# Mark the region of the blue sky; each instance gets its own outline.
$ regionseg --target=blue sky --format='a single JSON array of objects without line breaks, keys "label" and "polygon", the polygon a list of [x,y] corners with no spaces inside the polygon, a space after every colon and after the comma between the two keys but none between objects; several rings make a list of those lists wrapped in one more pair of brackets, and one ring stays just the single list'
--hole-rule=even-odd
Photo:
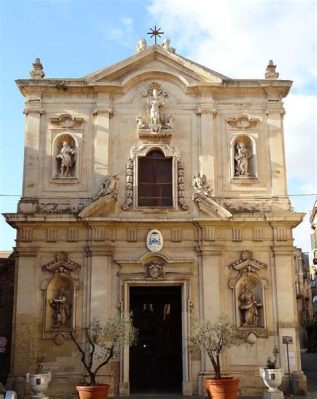
[{"label": "blue sky", "polygon": [[[22,185],[24,129],[23,100],[14,81],[20,78],[28,78],[34,59],[40,56],[47,78],[80,77],[124,59],[134,54],[137,40],[147,36],[150,27],[161,26],[177,53],[190,58],[232,78],[263,78],[268,59],[273,59],[281,78],[294,80],[292,90],[285,102],[285,139],[289,194],[298,194],[291,198],[295,210],[307,212],[312,208],[317,190],[317,25],[317,1],[223,0],[219,1],[201,0],[128,0],[122,1],[92,0],[0,0],[0,29],[1,60],[0,85],[0,212],[15,212]],[[3,217],[0,222],[0,250],[10,250],[14,244],[15,231],[4,223]],[[306,222],[295,230],[296,245],[310,251],[309,225],[306,218]]]}]

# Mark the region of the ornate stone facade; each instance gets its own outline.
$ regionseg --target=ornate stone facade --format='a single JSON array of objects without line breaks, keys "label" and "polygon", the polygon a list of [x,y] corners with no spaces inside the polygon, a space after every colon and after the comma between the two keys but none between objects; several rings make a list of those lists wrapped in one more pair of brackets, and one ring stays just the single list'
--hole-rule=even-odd
[{"label": "ornate stone facade", "polygon": [[[212,373],[208,359],[189,353],[187,342],[193,320],[201,318],[213,319],[224,312],[238,327],[246,342],[242,346],[230,349],[222,359],[224,371],[240,377],[242,394],[260,394],[263,385],[257,371],[259,366],[263,366],[275,345],[279,347],[281,368],[286,368],[285,348],[282,344],[282,335],[294,336],[291,350],[295,356],[290,371],[301,371],[297,329],[296,302],[294,283],[292,230],[302,220],[303,214],[293,212],[287,196],[283,143],[283,98],[288,94],[292,81],[278,79],[274,65],[269,65],[265,79],[251,80],[231,79],[176,54],[168,40],[161,45],[147,46],[145,41],[139,41],[136,55],[125,61],[78,79],[45,78],[40,60],[35,62],[31,78],[18,80],[17,84],[26,101],[26,126],[24,186],[17,213],[5,215],[7,222],[17,229],[15,260],[18,273],[14,340],[11,380],[30,371],[37,357],[45,357],[45,367],[57,370],[56,384],[51,384],[50,398],[69,397],[82,377],[81,364],[69,339],[69,331],[79,332],[94,317],[103,318],[116,311],[130,312],[132,293],[148,289],[168,291],[172,286],[179,297],[174,301],[180,319],[181,365],[180,389],[185,396],[202,392],[201,376]],[[102,372],[100,379],[111,384],[111,393],[131,394],[130,351],[125,347],[120,357]],[[174,314],[170,302],[164,304],[164,323]],[[155,303],[145,303],[144,310],[155,310]],[[152,235],[151,248],[146,241],[150,231],[157,231]],[[161,245],[154,246],[158,236]]]}]

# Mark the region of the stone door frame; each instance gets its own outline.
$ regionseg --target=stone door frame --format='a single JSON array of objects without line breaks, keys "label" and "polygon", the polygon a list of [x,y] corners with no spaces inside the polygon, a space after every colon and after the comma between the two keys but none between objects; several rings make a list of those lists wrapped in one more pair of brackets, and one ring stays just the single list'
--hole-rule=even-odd
[{"label": "stone door frame", "polygon": [[[152,287],[181,286],[181,317],[182,339],[182,369],[183,373],[182,390],[182,395],[192,395],[193,389],[191,377],[190,356],[188,348],[188,338],[190,330],[190,324],[191,296],[189,279],[182,279],[148,281],[148,279],[137,280],[130,280],[122,281],[122,309],[125,313],[129,313],[130,309],[130,287]],[[122,351],[120,365],[120,382],[119,389],[120,395],[130,395],[129,366],[130,368],[129,347],[125,346]]]}]

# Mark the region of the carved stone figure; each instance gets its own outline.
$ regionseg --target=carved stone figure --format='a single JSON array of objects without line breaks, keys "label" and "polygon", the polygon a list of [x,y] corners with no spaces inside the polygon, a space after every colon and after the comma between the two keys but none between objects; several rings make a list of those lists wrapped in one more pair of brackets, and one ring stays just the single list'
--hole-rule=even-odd
[{"label": "carved stone figure", "polygon": [[137,46],[137,53],[141,52],[147,48],[147,43],[145,39],[140,39],[139,41],[138,39]]},{"label": "carved stone figure", "polygon": [[268,65],[266,69],[265,78],[266,79],[277,79],[279,77],[279,73],[277,72],[276,71],[276,65],[274,65],[272,60],[270,60]]},{"label": "carved stone figure", "polygon": [[138,115],[136,119],[137,129],[145,129],[146,127],[143,117],[140,115]]},{"label": "carved stone figure", "polygon": [[60,171],[60,175],[64,177],[71,177],[72,175],[72,170],[75,164],[76,160],[76,156],[77,154],[75,150],[71,148],[67,141],[63,141],[63,144],[59,154],[58,154],[56,158],[61,161]]},{"label": "carved stone figure", "polygon": [[53,315],[54,321],[54,327],[60,327],[65,326],[67,325],[67,321],[70,316],[70,311],[69,306],[67,302],[67,298],[64,292],[63,288],[60,288],[55,298],[51,299],[49,302],[54,311]]},{"label": "carved stone figure", "polygon": [[236,162],[235,169],[235,175],[238,176],[249,176],[249,160],[252,156],[249,149],[248,149],[243,141],[239,141],[237,144],[236,148],[236,152],[234,158]]},{"label": "carved stone figure", "polygon": [[174,117],[170,114],[167,119],[165,127],[169,129],[174,129],[175,124],[174,119]]},{"label": "carved stone figure", "polygon": [[154,88],[152,92],[152,100],[149,100],[150,112],[150,124],[154,125],[158,125],[161,123],[160,108],[165,104],[164,99],[162,102],[159,98],[160,93],[159,93],[157,89]]},{"label": "carved stone figure", "polygon": [[200,177],[200,173],[199,173],[193,176],[193,183],[194,191],[197,192],[198,192],[208,197],[210,197],[212,193],[212,189],[208,183],[207,184],[207,179],[205,174],[201,176]]},{"label": "carved stone figure", "polygon": [[31,79],[42,79],[45,77],[45,73],[44,73],[42,64],[41,63],[40,58],[36,58],[33,64],[33,68],[30,72],[30,75]]},{"label": "carved stone figure", "polygon": [[114,176],[108,175],[106,176],[104,182],[103,182],[101,187],[95,198],[95,200],[103,196],[113,193],[117,191],[117,185],[119,178],[118,180],[117,174],[113,175]]},{"label": "carved stone figure", "polygon": [[259,317],[258,312],[258,308],[263,306],[262,302],[256,300],[255,295],[251,287],[246,284],[243,284],[241,292],[239,296],[240,304],[239,308],[240,308],[242,315],[242,326],[258,326]]}]

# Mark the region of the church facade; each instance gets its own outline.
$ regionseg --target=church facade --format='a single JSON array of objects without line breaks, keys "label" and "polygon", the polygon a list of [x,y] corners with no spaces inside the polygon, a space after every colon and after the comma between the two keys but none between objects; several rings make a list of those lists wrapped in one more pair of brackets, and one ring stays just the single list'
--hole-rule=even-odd
[{"label": "church facade", "polygon": [[144,40],[138,43],[137,53],[126,60],[81,78],[59,79],[45,78],[40,59],[35,60],[30,79],[16,80],[25,101],[25,151],[23,193],[16,214],[5,214],[7,222],[18,230],[15,252],[16,280],[11,376],[12,380],[22,377],[34,368],[37,358],[44,358],[44,368],[55,373],[48,394],[53,397],[66,397],[73,393],[83,374],[79,357],[69,337],[69,330],[78,333],[94,318],[105,319],[116,312],[132,312],[139,330],[138,345],[125,349],[101,374],[100,381],[111,383],[111,392],[126,395],[139,392],[178,392],[187,395],[203,393],[202,378],[212,373],[208,359],[188,350],[188,340],[194,320],[215,318],[223,313],[238,327],[245,343],[226,351],[222,359],[224,374],[239,376],[241,393],[248,395],[262,392],[264,386],[258,372],[277,346],[280,366],[287,370],[286,348],[281,337],[292,336],[290,368],[298,376],[302,376],[298,338],[292,229],[300,223],[304,215],[292,210],[287,194],[285,168],[283,120],[285,113],[282,100],[288,93],[293,82],[279,79],[272,61],[268,65],[264,80],[232,79],[176,54],[166,39],[162,45],[147,46]]}]

